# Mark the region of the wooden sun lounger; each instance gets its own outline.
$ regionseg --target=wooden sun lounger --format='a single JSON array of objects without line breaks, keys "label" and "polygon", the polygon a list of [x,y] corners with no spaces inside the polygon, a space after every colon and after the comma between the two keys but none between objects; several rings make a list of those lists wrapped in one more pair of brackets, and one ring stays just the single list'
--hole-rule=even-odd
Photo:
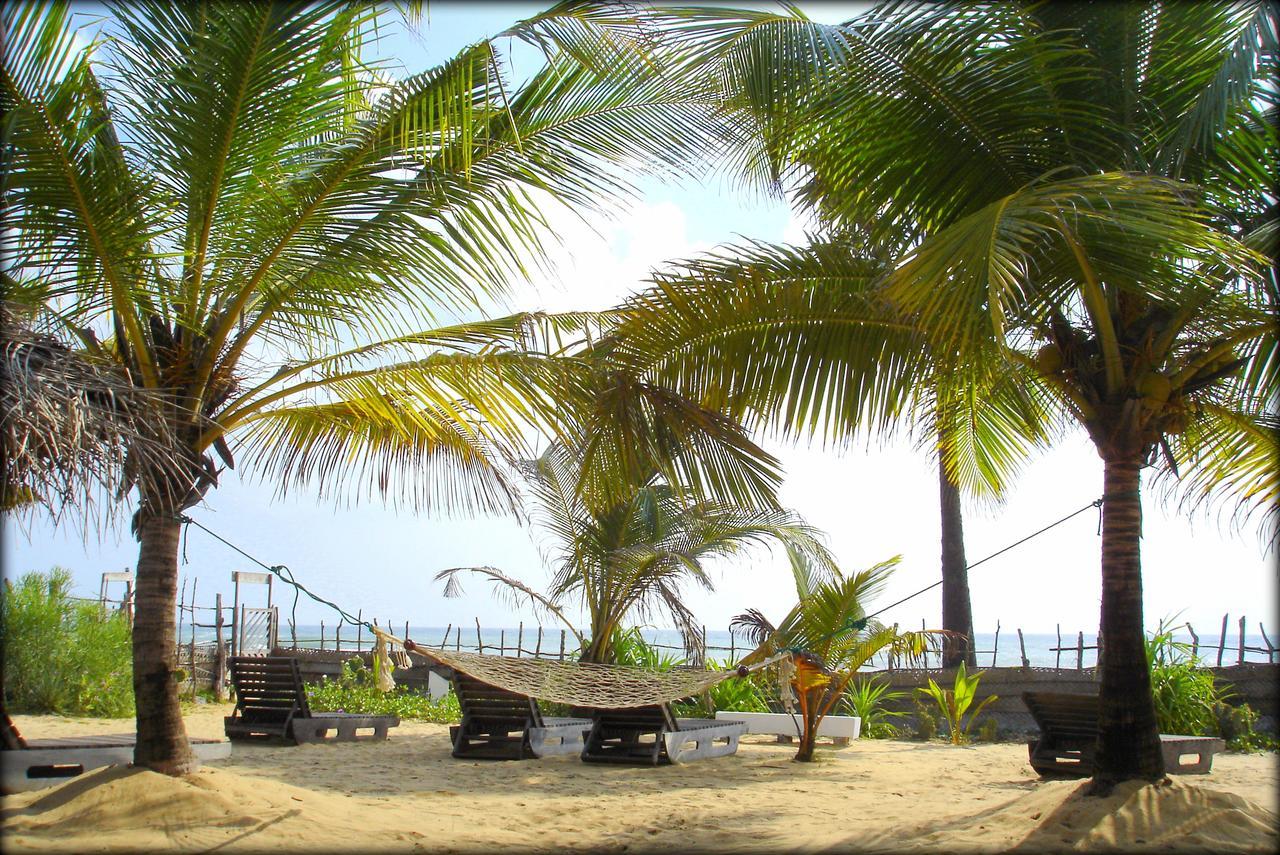
[{"label": "wooden sun lounger", "polygon": [[225,734],[232,740],[278,738],[300,744],[307,742],[374,740],[386,740],[388,728],[400,725],[399,717],[394,715],[370,715],[339,713],[313,713],[309,708],[297,660],[291,657],[248,656],[229,659],[229,670],[237,698],[235,712],[224,720]]},{"label": "wooden sun lounger", "polygon": [[[122,734],[53,738],[24,739],[6,712],[3,717],[3,763],[0,767],[0,793],[9,794],[52,786],[92,770],[112,765],[127,765],[132,763],[136,737],[132,734]],[[223,759],[231,755],[231,743],[224,740],[190,738],[193,753],[202,761]]]},{"label": "wooden sun lounger", "polygon": [[[1058,775],[1089,777],[1093,772],[1098,726],[1097,695],[1038,692],[1024,692],[1022,698],[1041,731],[1041,735],[1028,743],[1030,764],[1041,776]],[[1165,771],[1172,774],[1207,773],[1211,771],[1213,755],[1226,747],[1221,738],[1160,734]]]},{"label": "wooden sun lounger", "polygon": [[593,712],[592,726],[582,753],[582,760],[590,762],[644,763],[655,765],[663,762],[678,763],[729,755],[737,751],[740,736],[747,731],[747,723],[699,719],[676,719],[668,703],[627,709],[598,709]]},{"label": "wooden sun lounger", "polygon": [[462,710],[461,724],[449,728],[453,745],[452,756],[458,758],[512,760],[582,753],[585,734],[593,724],[589,718],[543,717],[535,699],[484,683],[454,669],[452,673],[452,682]]}]

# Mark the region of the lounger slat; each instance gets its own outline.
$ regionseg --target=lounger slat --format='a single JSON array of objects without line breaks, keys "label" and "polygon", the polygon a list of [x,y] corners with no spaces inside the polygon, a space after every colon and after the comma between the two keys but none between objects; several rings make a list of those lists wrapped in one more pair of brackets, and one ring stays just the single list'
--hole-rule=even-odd
[{"label": "lounger slat", "polygon": [[[1041,731],[1041,736],[1028,742],[1029,762],[1040,775],[1065,775],[1087,777],[1093,774],[1098,730],[1098,696],[1045,692],[1023,692],[1023,699]],[[1219,738],[1160,734],[1165,772],[1174,774],[1193,773],[1208,773],[1211,769],[1213,754],[1226,748],[1224,741]],[[1195,761],[1188,763],[1180,762],[1183,755],[1194,755]]]},{"label": "lounger slat", "polygon": [[[280,738],[298,743],[332,740],[347,741],[370,739],[385,740],[390,727],[398,726],[399,718],[393,715],[381,716],[338,713],[312,713],[308,704],[297,660],[291,657],[232,657],[229,661],[229,670],[237,699],[235,712],[224,720],[224,730],[229,738]],[[373,730],[371,735],[359,735],[357,730]]]}]

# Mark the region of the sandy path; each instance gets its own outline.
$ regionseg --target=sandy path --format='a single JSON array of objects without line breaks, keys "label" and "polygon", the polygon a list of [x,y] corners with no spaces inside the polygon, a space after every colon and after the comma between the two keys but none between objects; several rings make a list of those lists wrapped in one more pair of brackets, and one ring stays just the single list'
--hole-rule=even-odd
[{"label": "sandy path", "polygon": [[[957,746],[863,739],[844,749],[820,750],[821,763],[793,764],[794,747],[748,736],[736,756],[662,768],[583,764],[572,757],[514,763],[452,760],[445,726],[406,722],[384,743],[305,745],[236,744],[233,755],[187,781],[118,769],[48,791],[3,799],[6,850],[120,851],[144,848],[322,851],[354,847],[480,852],[512,849],[638,851],[729,851],[760,852],[868,849],[987,850],[1032,846],[1215,851],[1271,851],[1277,842],[1276,804],[1280,794],[1280,759],[1275,755],[1219,755],[1209,776],[1179,776],[1171,788],[1130,788],[1105,800],[1074,798],[1079,782],[1041,782],[1029,768],[1024,745]],[[19,728],[30,737],[128,731],[133,722],[15,716]],[[186,716],[190,735],[220,737],[227,708],[209,705]]]}]

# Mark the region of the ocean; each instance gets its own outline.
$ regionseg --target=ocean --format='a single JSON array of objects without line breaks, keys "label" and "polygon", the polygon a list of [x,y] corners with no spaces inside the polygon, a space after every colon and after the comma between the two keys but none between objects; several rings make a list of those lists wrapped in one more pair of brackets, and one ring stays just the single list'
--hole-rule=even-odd
[{"label": "ocean", "polygon": [[[1024,648],[1029,666],[1075,668],[1078,662],[1086,668],[1096,665],[1096,634],[1084,633],[1082,656],[1077,654],[1078,634],[1063,632],[1061,646],[1068,649],[1057,651],[1059,640],[1054,633],[1023,633],[1021,647],[1016,630],[1001,630],[997,639],[996,633],[978,633],[975,638],[978,667],[1019,666]],[[707,629],[707,656],[719,661],[739,658],[751,648],[742,638],[727,631]],[[520,643],[525,655],[530,655],[536,648],[544,655],[558,655],[562,631],[557,627],[544,627],[540,643],[537,627],[525,626]],[[498,653],[500,648],[513,656],[520,631],[517,627],[482,628],[479,638],[487,653]],[[645,639],[666,654],[682,657],[683,649],[678,631],[645,628],[640,631]],[[418,627],[410,625],[410,634],[415,642],[437,647],[444,642],[446,627]],[[450,629],[447,646],[452,647],[459,643],[464,650],[476,650],[476,630],[473,626]],[[301,624],[296,628],[297,646],[317,648],[321,646],[321,625]],[[1198,648],[1199,656],[1205,664],[1217,664],[1218,635],[1200,634]],[[1238,660],[1239,637],[1228,631],[1221,664],[1235,664]],[[353,626],[344,625],[341,648],[355,650],[357,635]],[[1265,649],[1267,645],[1261,636],[1245,634],[1245,646]],[[326,622],[323,647],[331,649],[335,646],[334,627]],[[213,630],[197,628],[196,643],[211,643],[214,638]],[[1246,650],[1246,662],[1267,662],[1269,656],[1264,652]],[[290,644],[292,637],[286,621],[278,633],[281,644]],[[573,635],[566,633],[564,642],[566,653],[573,651]],[[369,649],[372,635],[366,631],[362,633],[362,649]],[[882,656],[869,663],[870,670],[886,666]],[[1192,644],[1192,637],[1188,634],[1174,634],[1177,641]],[[403,634],[404,624],[392,625],[392,632],[398,636]],[[189,627],[179,636],[184,642],[190,639]],[[937,656],[929,656],[929,663],[936,666]]]}]

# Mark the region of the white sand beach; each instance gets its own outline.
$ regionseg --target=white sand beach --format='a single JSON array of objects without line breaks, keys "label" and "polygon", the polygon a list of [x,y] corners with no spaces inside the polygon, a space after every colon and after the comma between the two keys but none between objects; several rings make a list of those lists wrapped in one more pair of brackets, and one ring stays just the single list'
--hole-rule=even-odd
[{"label": "white sand beach", "polygon": [[[507,763],[452,760],[445,725],[405,722],[385,742],[318,745],[237,744],[231,756],[184,780],[123,768],[102,770],[47,790],[6,797],[2,803],[4,841],[7,852],[260,851],[291,852],[376,851],[845,852],[1063,851],[1272,852],[1280,845],[1280,759],[1275,755],[1219,754],[1208,776],[1180,776],[1164,787],[1125,785],[1106,799],[1081,799],[1077,781],[1040,781],[1028,765],[1025,746],[1010,744],[967,746],[872,740],[819,750],[820,763],[794,764],[794,747],[773,743],[770,737],[747,737],[736,756],[660,768],[584,764],[572,757]],[[133,722],[17,715],[14,722],[29,738],[128,731]],[[209,705],[187,715],[192,736],[220,737],[227,707]]]}]

